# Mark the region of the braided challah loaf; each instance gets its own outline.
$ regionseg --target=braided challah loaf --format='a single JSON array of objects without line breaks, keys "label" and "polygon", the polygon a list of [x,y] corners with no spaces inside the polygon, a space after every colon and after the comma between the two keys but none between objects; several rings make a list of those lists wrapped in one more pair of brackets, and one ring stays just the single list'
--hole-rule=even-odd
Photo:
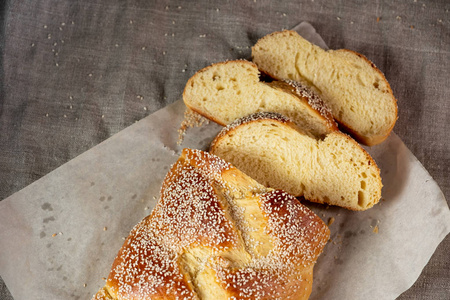
[{"label": "braided challah loaf", "polygon": [[329,230],[322,220],[292,196],[283,191],[266,188],[217,156],[198,150],[184,149],[178,161],[174,164],[163,182],[160,199],[151,214],[135,226],[121,248],[114,262],[105,286],[95,295],[93,299],[215,299],[307,299],[311,292],[313,266],[329,237]]}]

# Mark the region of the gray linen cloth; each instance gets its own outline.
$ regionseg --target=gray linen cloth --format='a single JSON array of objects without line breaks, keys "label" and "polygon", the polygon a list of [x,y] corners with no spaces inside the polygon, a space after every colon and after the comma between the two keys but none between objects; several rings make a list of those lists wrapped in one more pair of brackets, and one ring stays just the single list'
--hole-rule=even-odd
[{"label": "gray linen cloth", "polygon": [[[303,21],[311,23],[331,49],[347,48],[364,54],[384,72],[398,100],[399,119],[394,130],[439,184],[446,198],[450,200],[450,142],[450,86],[450,1],[330,1],[320,0],[298,1],[271,1],[259,0],[237,1],[119,1],[43,0],[27,1],[11,0],[0,3],[0,51],[0,200],[5,198],[135,122],[180,98],[185,83],[197,70],[212,63],[237,58],[250,59],[250,47],[261,37],[273,31],[291,28]],[[397,299],[448,299],[450,288],[450,238],[446,237],[438,248],[416,283]],[[0,279],[0,299],[13,299]]]}]

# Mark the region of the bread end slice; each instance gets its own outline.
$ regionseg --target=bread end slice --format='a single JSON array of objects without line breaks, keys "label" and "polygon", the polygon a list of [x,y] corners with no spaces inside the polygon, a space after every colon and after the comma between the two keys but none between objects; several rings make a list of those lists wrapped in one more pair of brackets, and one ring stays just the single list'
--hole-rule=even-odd
[{"label": "bread end slice", "polygon": [[252,48],[252,59],[261,71],[278,80],[306,81],[313,85],[321,94],[323,100],[331,110],[334,117],[340,125],[341,129],[345,130],[361,143],[371,146],[380,143],[388,137],[394,126],[397,119],[397,103],[390,86],[382,72],[369,60],[361,54],[348,50],[324,50],[301,37],[296,31],[286,31],[275,32],[260,39]]}]

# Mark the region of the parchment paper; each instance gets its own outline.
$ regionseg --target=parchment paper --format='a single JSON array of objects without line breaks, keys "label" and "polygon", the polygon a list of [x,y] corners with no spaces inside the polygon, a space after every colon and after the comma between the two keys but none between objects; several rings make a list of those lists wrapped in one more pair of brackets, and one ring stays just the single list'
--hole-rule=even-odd
[{"label": "parchment paper", "polygon": [[[206,149],[221,127],[212,123],[202,127],[189,130],[182,146],[177,145],[178,129],[183,117],[184,105],[181,100],[138,122],[52,172],[19,192],[0,202],[0,274],[15,299],[89,299],[104,283],[101,277],[107,277],[114,258],[132,227],[148,214],[156,203],[163,178],[184,147]],[[450,231],[450,211],[442,193],[428,173],[397,136],[393,133],[383,144],[367,149],[381,168],[384,187],[381,202],[366,212],[352,212],[344,209],[307,203],[326,223],[333,217],[335,221],[330,225],[331,237],[315,268],[313,293],[310,299],[394,299],[413,284],[439,244]],[[322,47],[327,47],[307,22],[295,28],[304,36]]]}]

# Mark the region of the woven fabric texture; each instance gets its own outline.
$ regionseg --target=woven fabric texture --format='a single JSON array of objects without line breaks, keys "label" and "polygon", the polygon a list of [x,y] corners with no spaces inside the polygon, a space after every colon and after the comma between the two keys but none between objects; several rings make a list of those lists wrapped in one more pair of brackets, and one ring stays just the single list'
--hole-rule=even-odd
[{"label": "woven fabric texture", "polygon": [[[450,135],[450,65],[450,1],[437,1],[327,1],[323,0],[283,1],[250,0],[242,1],[170,1],[50,0],[18,1],[2,1],[0,9],[0,129],[0,201],[135,122],[179,99],[187,80],[198,70],[212,63],[230,59],[250,59],[251,47],[259,38],[273,31],[292,28],[302,21],[310,22],[331,49],[347,48],[364,54],[384,72],[398,100],[399,118],[394,130],[437,182],[450,201]],[[450,289],[450,241],[448,237],[438,248],[416,283],[397,299],[447,299]],[[14,299],[0,279],[0,299]]]}]

